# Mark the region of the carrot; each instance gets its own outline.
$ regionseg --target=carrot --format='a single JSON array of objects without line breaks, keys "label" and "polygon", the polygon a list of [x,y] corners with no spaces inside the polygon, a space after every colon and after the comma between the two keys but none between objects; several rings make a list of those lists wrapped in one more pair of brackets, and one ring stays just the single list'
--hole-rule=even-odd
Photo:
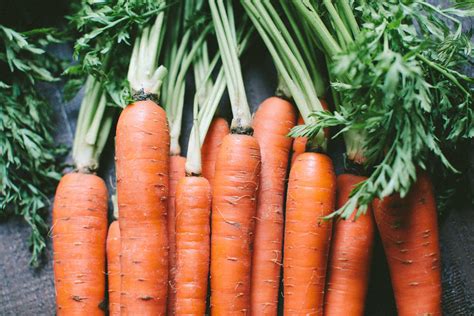
[{"label": "carrot", "polygon": [[211,223],[212,227],[211,246],[211,315],[227,315],[246,314],[250,313],[251,248],[253,237],[253,221],[256,213],[257,197],[261,164],[260,148],[257,139],[253,137],[252,120],[245,89],[239,58],[239,44],[237,38],[236,23],[244,25],[243,20],[236,21],[231,1],[226,2],[213,0],[208,0],[225,76],[233,115],[231,126],[231,134],[225,136],[217,156],[214,179],[212,185],[213,194]]},{"label": "carrot", "polygon": [[168,243],[166,215],[169,181],[168,177],[169,169],[169,135],[166,115],[164,110],[151,100],[136,102],[128,106],[122,111],[117,125],[116,144],[117,191],[121,242],[121,314],[150,315],[165,314],[168,282]]},{"label": "carrot", "polygon": [[[302,153],[306,151],[307,139],[306,137],[296,137],[293,142],[292,154],[291,165],[295,162],[296,158]],[[323,109],[327,111],[329,107],[327,103],[324,99],[320,98],[319,100]],[[297,125],[301,125],[305,124],[303,117],[302,117],[300,113],[298,116]],[[329,132],[330,132],[328,128],[324,128],[324,133],[327,139],[330,135]]]},{"label": "carrot", "polygon": [[323,221],[321,217],[329,215],[334,211],[336,182],[333,165],[329,157],[323,154],[313,153],[302,153],[296,160],[291,169],[288,187],[283,267],[284,275],[284,315],[322,315],[323,309],[323,300],[328,256],[332,225],[331,221]]},{"label": "carrot", "polygon": [[411,189],[410,193],[403,199],[396,195],[387,197],[382,200],[375,200],[373,205],[375,218],[384,248],[388,263],[398,311],[398,315],[441,315],[441,293],[440,252],[436,207],[432,185],[428,176],[423,172],[418,174],[418,179]]},{"label": "carrot", "polygon": [[277,315],[278,295],[282,257],[283,227],[284,218],[283,211],[285,182],[292,139],[287,136],[291,128],[295,125],[296,115],[295,110],[291,103],[281,98],[272,97],[265,100],[258,109],[253,121],[254,137],[259,141],[262,159],[261,173],[255,227],[254,251],[252,259],[251,300],[251,313],[257,315],[270,314],[268,315]]},{"label": "carrot", "polygon": [[[341,219],[334,224],[333,231],[333,238],[330,252],[328,270],[327,292],[325,298],[324,315],[363,315],[367,290],[374,237],[375,224],[373,219],[372,210],[369,208],[365,214],[355,219],[356,212],[353,213],[351,219],[347,220]],[[348,201],[350,193],[355,185],[365,180],[367,178],[350,174],[342,174],[337,177],[337,208],[341,208]]]},{"label": "carrot", "polygon": [[231,134],[225,136],[216,161],[216,170],[213,187],[211,255],[211,307],[213,315],[226,315],[232,313],[248,313],[250,305],[250,283],[251,251],[250,246],[252,239],[252,221],[255,215],[258,180],[260,169],[260,155],[258,142],[254,137],[247,135]]},{"label": "carrot", "polygon": [[204,315],[206,310],[206,303],[209,267],[210,247],[210,225],[209,221],[211,202],[211,188],[208,180],[202,177],[196,176],[188,176],[180,180],[177,187],[176,196],[176,247],[177,251],[176,288],[176,298],[175,315]]},{"label": "carrot", "polygon": [[178,155],[170,155],[169,180],[169,191],[167,219],[167,225],[169,248],[169,275],[168,298],[168,315],[173,315],[174,311],[175,297],[175,283],[176,261],[176,238],[175,225],[176,221],[175,200],[176,191],[178,182],[180,179],[185,177],[185,166],[186,158]]},{"label": "carrot", "polygon": [[204,142],[202,146],[202,176],[208,179],[212,187],[215,171],[215,167],[217,156],[218,151],[222,143],[224,137],[229,134],[229,126],[227,122],[224,118],[217,117],[213,119],[205,138]]},{"label": "carrot", "polygon": [[104,181],[95,175],[80,173],[71,173],[64,176],[59,183],[56,193],[53,210],[53,222],[52,229],[54,260],[54,275],[56,290],[57,315],[105,315],[103,307],[105,292],[105,253],[107,229],[107,191]]},{"label": "carrot", "polygon": [[109,315],[113,315],[115,316],[120,315],[120,251],[121,247],[120,240],[120,232],[119,225],[118,221],[115,221],[110,224],[107,237],[107,262],[108,270],[107,274],[108,278],[109,308]]}]

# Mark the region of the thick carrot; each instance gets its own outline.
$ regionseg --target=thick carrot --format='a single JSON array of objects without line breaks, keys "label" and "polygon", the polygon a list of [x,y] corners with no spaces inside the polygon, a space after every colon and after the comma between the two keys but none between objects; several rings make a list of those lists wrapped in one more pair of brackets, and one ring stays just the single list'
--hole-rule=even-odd
[{"label": "thick carrot", "polygon": [[252,261],[251,298],[251,314],[256,315],[277,315],[278,295],[282,257],[283,229],[284,217],[283,213],[285,182],[292,139],[287,135],[295,124],[296,116],[295,110],[291,103],[281,98],[272,97],[265,100],[258,109],[253,120],[254,137],[259,141],[262,163],[256,215],[254,245]]},{"label": "thick carrot", "polygon": [[176,236],[175,225],[176,221],[175,200],[177,185],[179,180],[185,177],[185,168],[186,158],[178,155],[170,155],[169,182],[169,192],[167,216],[167,224],[169,248],[169,277],[168,296],[167,315],[174,315],[174,311],[176,296],[175,283],[176,261]]},{"label": "thick carrot", "polygon": [[440,254],[436,207],[432,185],[428,176],[424,173],[419,173],[417,182],[413,186],[408,196],[402,199],[398,196],[391,196],[381,200],[374,201],[374,212],[375,218],[384,248],[388,263],[399,316],[411,315],[441,315],[441,291]]},{"label": "thick carrot", "polygon": [[324,154],[312,153],[304,153],[299,155],[291,169],[288,185],[283,267],[284,279],[284,315],[322,315],[327,262],[331,236],[332,222],[322,220],[321,217],[331,214],[334,210],[335,205],[336,179],[331,159]]},{"label": "thick carrot", "polygon": [[[307,138],[305,137],[296,137],[293,142],[291,164],[292,166],[298,156],[306,151]],[[328,110],[329,108],[328,104],[327,103],[324,99],[319,99],[320,102],[324,110]],[[297,125],[301,125],[305,124],[303,117],[299,113],[297,121]],[[329,131],[327,128],[323,130],[326,137],[327,138],[330,136]]]},{"label": "thick carrot", "polygon": [[116,144],[117,191],[121,240],[121,313],[125,315],[129,314],[138,315],[165,315],[166,309],[168,278],[168,241],[166,220],[169,179],[169,134],[166,115],[164,110],[151,100],[136,102],[128,106],[122,111],[117,125]]},{"label": "thick carrot", "polygon": [[120,252],[121,248],[120,241],[120,232],[119,225],[118,221],[113,221],[109,227],[107,238],[107,259],[108,273],[107,271],[108,279],[108,289],[109,297],[108,295],[109,305],[109,315],[117,316],[120,315]]},{"label": "thick carrot", "polygon": [[256,201],[260,170],[260,151],[257,139],[249,135],[229,134],[224,139],[217,158],[213,189],[212,216],[211,256],[211,311],[213,315],[219,315],[244,314],[249,313],[250,303],[250,282],[251,262],[252,222],[254,218],[256,209]]},{"label": "thick carrot", "polygon": [[[348,220],[340,220],[335,223],[333,229],[333,237],[331,245],[328,268],[328,272],[327,291],[325,295],[324,315],[364,315],[365,300],[368,286],[369,274],[374,237],[375,225],[371,208],[369,208],[365,214],[355,219],[356,212],[353,212],[352,218]],[[337,177],[337,208],[341,207],[348,201],[350,193],[355,185],[365,180],[367,178],[350,174],[342,174]]]},{"label": "thick carrot", "polygon": [[202,176],[208,179],[212,187],[215,171],[215,167],[218,151],[222,143],[224,137],[230,133],[228,122],[223,118],[217,117],[213,119],[213,120],[206,135],[201,151],[202,153]]},{"label": "thick carrot", "polygon": [[176,195],[176,236],[177,258],[176,283],[176,304],[175,311],[176,315],[204,315],[206,310],[206,303],[210,254],[210,224],[211,190],[209,181],[202,177],[190,176],[181,179],[178,184]]},{"label": "thick carrot", "polygon": [[57,315],[104,315],[105,279],[105,266],[107,226],[107,191],[104,181],[94,174],[71,173],[64,176],[59,183],[56,193],[53,210],[52,236],[53,240],[54,273],[56,292]]}]

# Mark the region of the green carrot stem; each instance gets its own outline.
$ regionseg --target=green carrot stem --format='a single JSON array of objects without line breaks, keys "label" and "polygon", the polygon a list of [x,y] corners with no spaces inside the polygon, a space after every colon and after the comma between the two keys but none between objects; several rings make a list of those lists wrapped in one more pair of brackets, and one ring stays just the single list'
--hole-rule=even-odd
[{"label": "green carrot stem", "polygon": [[227,9],[222,0],[211,0],[209,1],[214,27],[216,32],[217,40],[224,68],[233,115],[231,127],[234,130],[247,130],[251,129],[251,115],[244,86],[242,73],[237,51],[238,51],[233,13],[231,3],[227,1]]}]

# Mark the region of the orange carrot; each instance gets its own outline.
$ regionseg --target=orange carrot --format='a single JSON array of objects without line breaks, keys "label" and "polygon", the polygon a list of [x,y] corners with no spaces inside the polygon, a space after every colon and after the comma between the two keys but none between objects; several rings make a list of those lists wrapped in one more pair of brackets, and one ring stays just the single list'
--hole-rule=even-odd
[{"label": "orange carrot", "polygon": [[176,196],[176,248],[177,252],[176,287],[176,300],[175,315],[204,315],[206,310],[206,303],[210,254],[210,225],[209,221],[211,202],[211,191],[209,181],[203,177],[195,176],[188,176],[180,180],[177,187]]},{"label": "orange carrot", "polygon": [[[305,137],[296,137],[293,142],[293,143],[291,164],[292,166],[298,156],[306,151],[307,138]],[[328,104],[327,103],[324,99],[319,99],[320,102],[324,110],[328,110],[329,108]],[[305,124],[303,118],[300,113],[297,121],[297,125],[301,125]],[[326,138],[329,138],[330,134],[329,133],[329,129],[325,128],[324,131]]]},{"label": "orange carrot", "polygon": [[104,309],[105,285],[105,258],[107,227],[107,191],[104,181],[96,175],[80,173],[70,173],[63,177],[58,186],[54,203],[52,232],[54,257],[54,273],[56,292],[57,315],[105,315]]},{"label": "orange carrot", "polygon": [[251,313],[255,315],[277,315],[278,293],[282,258],[283,226],[284,217],[283,213],[285,182],[292,139],[287,136],[291,128],[295,125],[296,115],[295,110],[291,103],[281,98],[272,97],[265,100],[258,109],[253,120],[254,132],[254,137],[259,141],[262,159],[261,173],[255,227],[255,236],[252,263],[251,296]]},{"label": "orange carrot", "polygon": [[109,311],[109,315],[114,316],[120,315],[120,246],[120,232],[119,225],[118,221],[113,221],[109,227],[107,238],[107,263],[108,269],[107,276],[108,274]]},{"label": "orange carrot", "polygon": [[165,111],[151,100],[136,102],[128,106],[122,111],[117,125],[116,144],[117,192],[118,201],[120,233],[121,237],[121,313],[139,315],[161,315],[166,313],[166,308],[168,281],[168,241],[166,220],[169,179],[169,151],[170,139]]},{"label": "orange carrot", "polygon": [[336,180],[331,159],[324,154],[312,153],[304,153],[299,155],[291,169],[288,186],[283,268],[284,274],[284,315],[322,315],[323,309],[323,299],[328,255],[331,236],[332,222],[322,220],[321,217],[326,216],[334,212],[336,187]]},{"label": "orange carrot", "polygon": [[428,176],[424,173],[419,173],[417,182],[413,185],[409,194],[403,199],[396,195],[374,201],[373,205],[375,218],[384,248],[388,263],[399,316],[410,315],[441,315],[441,291],[440,254],[437,219],[436,206],[432,185]]},{"label": "orange carrot", "polygon": [[169,182],[169,196],[168,201],[167,224],[169,248],[169,276],[168,297],[167,314],[173,316],[176,297],[175,283],[176,261],[176,236],[175,225],[176,221],[175,200],[176,190],[178,182],[180,179],[185,177],[185,166],[186,158],[178,155],[170,155]]},{"label": "orange carrot", "polygon": [[[340,220],[335,223],[333,229],[333,238],[330,252],[328,270],[327,292],[325,298],[324,315],[363,315],[368,284],[371,259],[373,245],[375,225],[370,207],[365,214],[356,219],[354,211],[350,220]],[[337,177],[337,208],[341,208],[348,201],[350,193],[355,185],[365,180],[367,178],[350,174],[342,174]]]},{"label": "orange carrot", "polygon": [[224,137],[229,134],[229,126],[227,122],[224,118],[217,117],[213,119],[205,138],[204,142],[202,146],[202,176],[208,179],[212,187],[215,171],[215,167],[218,151],[222,143]]},{"label": "orange carrot", "polygon": [[229,134],[224,139],[216,161],[216,168],[213,186],[212,219],[211,254],[211,310],[213,315],[229,315],[233,313],[249,313],[250,303],[251,244],[252,238],[252,222],[255,215],[257,191],[260,171],[260,151],[257,139],[249,135]]}]

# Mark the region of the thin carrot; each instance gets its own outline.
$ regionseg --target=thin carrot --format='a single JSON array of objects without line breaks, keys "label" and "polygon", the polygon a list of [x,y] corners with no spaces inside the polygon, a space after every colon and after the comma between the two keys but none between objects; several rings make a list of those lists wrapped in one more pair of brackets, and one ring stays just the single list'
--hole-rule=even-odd
[{"label": "thin carrot", "polygon": [[204,142],[202,146],[202,176],[208,179],[212,187],[215,171],[215,167],[217,156],[218,151],[222,143],[223,138],[230,133],[228,122],[223,118],[217,117],[213,119],[205,138]]},{"label": "thin carrot", "polygon": [[177,249],[176,290],[176,298],[175,315],[204,315],[206,310],[206,303],[209,267],[210,247],[210,225],[211,191],[209,181],[203,177],[197,176],[188,176],[179,180],[176,193],[176,245]]},{"label": "thin carrot", "polygon": [[169,150],[170,140],[166,115],[164,110],[151,100],[136,102],[128,106],[122,111],[117,125],[116,148],[117,191],[121,240],[121,314],[150,315],[165,314],[168,282],[168,243],[166,215],[169,180]]},{"label": "thin carrot", "polygon": [[379,200],[375,200],[373,205],[375,218],[383,244],[388,263],[399,316],[411,315],[441,315],[441,293],[440,251],[437,220],[436,205],[432,185],[427,173],[419,172],[417,181],[412,187],[410,193],[403,199],[395,195]]},{"label": "thin carrot", "polygon": [[[305,137],[296,137],[293,142],[291,164],[293,164],[296,159],[301,153],[306,152],[307,138]],[[320,98],[319,100],[323,109],[327,111],[329,107],[327,103],[324,99]],[[300,113],[297,121],[297,125],[301,125],[305,123]],[[325,128],[324,133],[327,139],[330,135],[330,133],[329,129]]]},{"label": "thin carrot", "polygon": [[186,158],[178,155],[170,155],[169,182],[169,191],[167,215],[167,225],[169,248],[169,275],[168,298],[168,315],[173,315],[174,311],[175,297],[176,293],[175,286],[176,260],[176,235],[175,226],[176,220],[175,199],[177,186],[180,179],[185,177],[185,168]]},{"label": "thin carrot", "polygon": [[[353,213],[351,219],[345,220],[341,219],[334,224],[333,231],[333,236],[329,259],[328,271],[327,292],[325,295],[324,315],[363,315],[368,284],[374,236],[375,226],[371,208],[369,208],[365,214],[355,219],[356,212]],[[350,174],[342,174],[337,177],[337,208],[341,207],[348,201],[350,193],[355,186],[367,178]]]},{"label": "thin carrot", "polygon": [[56,193],[53,210],[53,223],[52,228],[54,259],[54,274],[56,289],[57,315],[104,315],[105,281],[105,253],[107,229],[107,191],[104,181],[96,175],[80,173],[71,173],[64,176],[59,183]]},{"label": "thin carrot", "polygon": [[295,110],[291,103],[279,97],[272,97],[265,100],[259,107],[253,120],[254,136],[259,142],[262,162],[255,227],[255,235],[252,262],[251,297],[251,313],[255,315],[277,315],[278,295],[282,257],[283,229],[284,215],[283,215],[285,180],[287,174],[289,155],[293,138],[286,136],[295,124],[296,116]]},{"label": "thin carrot", "polygon": [[108,269],[107,273],[108,285],[108,289],[109,297],[108,295],[109,305],[109,315],[114,316],[120,315],[120,253],[121,249],[120,238],[120,232],[119,225],[118,221],[115,221],[110,224],[108,231],[107,240],[107,263]]},{"label": "thin carrot", "polygon": [[302,153],[297,159],[291,169],[288,187],[283,267],[284,275],[284,315],[322,315],[327,262],[331,236],[332,222],[322,220],[321,217],[329,215],[334,211],[335,201],[336,178],[334,172],[332,163],[329,157],[323,154],[313,153]]}]

